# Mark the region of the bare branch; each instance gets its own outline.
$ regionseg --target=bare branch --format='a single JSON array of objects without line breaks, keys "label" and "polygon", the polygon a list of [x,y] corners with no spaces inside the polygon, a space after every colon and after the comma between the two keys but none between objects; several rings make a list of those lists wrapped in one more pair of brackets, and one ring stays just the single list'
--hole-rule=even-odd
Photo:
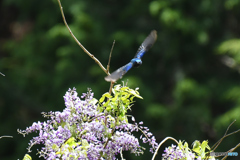
[{"label": "bare branch", "polygon": [[60,0],[58,0],[59,5],[61,12],[64,23],[66,26],[71,35],[78,45],[82,48],[84,52],[88,54],[100,67],[108,76],[109,74],[108,72],[98,59],[87,50],[77,39],[72,32],[66,21],[65,16],[63,10],[63,8],[61,4]]},{"label": "bare branch", "polygon": [[109,59],[107,67],[107,72],[109,72],[110,64],[112,52],[115,44],[115,40],[114,39],[112,47],[110,52]]},{"label": "bare branch", "polygon": [[2,138],[13,138],[13,136],[0,136],[0,140]]},{"label": "bare branch", "polygon": [[211,149],[214,148],[212,151],[217,150],[215,149],[219,146],[223,139],[227,137],[240,131],[240,129],[231,133],[227,134],[227,133],[229,129],[233,124],[236,120],[234,120],[228,127],[223,137],[211,147]]},{"label": "bare branch", "polygon": [[[239,147],[240,147],[240,143],[238,143],[234,148],[230,149],[227,153],[232,152]],[[222,160],[224,160],[229,156],[227,155],[223,157]]]},{"label": "bare branch", "polygon": [[109,93],[110,95],[112,93],[112,89],[115,82],[111,82],[110,84]]},{"label": "bare branch", "polygon": [[1,75],[4,76],[6,76],[4,74],[0,72]]},{"label": "bare branch", "polygon": [[175,139],[171,137],[167,137],[163,140],[162,140],[160,144],[159,144],[157,149],[154,154],[152,158],[152,160],[154,160],[156,156],[158,151],[163,143],[169,139],[174,140],[172,141],[176,141],[174,142],[178,144],[178,141]]},{"label": "bare branch", "polygon": [[122,147],[120,152],[121,160],[127,160],[123,158],[122,149]]}]

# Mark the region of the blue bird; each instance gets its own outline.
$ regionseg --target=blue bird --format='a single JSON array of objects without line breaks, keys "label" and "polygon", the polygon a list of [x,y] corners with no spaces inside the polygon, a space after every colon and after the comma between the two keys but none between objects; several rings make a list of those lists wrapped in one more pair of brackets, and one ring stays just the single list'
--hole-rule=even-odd
[{"label": "blue bird", "polygon": [[142,64],[142,60],[141,60],[144,54],[152,47],[155,42],[157,38],[157,33],[154,29],[143,42],[139,48],[136,54],[132,60],[127,64],[118,69],[108,76],[105,77],[105,80],[110,82],[115,82],[125,74],[133,67],[138,67]]}]

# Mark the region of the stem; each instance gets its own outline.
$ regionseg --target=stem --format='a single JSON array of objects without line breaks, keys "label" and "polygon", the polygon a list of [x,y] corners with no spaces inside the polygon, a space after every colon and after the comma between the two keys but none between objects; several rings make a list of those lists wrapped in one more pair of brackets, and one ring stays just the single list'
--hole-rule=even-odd
[{"label": "stem", "polygon": [[98,118],[99,117],[104,116],[104,114],[100,114],[102,115],[99,115],[88,120],[87,122],[92,122],[93,120]]},{"label": "stem", "polygon": [[115,41],[114,39],[112,47],[110,52],[109,59],[107,67],[107,72],[109,72],[110,65],[111,57],[113,49],[115,42]]},{"label": "stem", "polygon": [[112,90],[114,83],[115,82],[111,82],[109,90],[109,94],[111,95]]},{"label": "stem", "polygon": [[163,143],[169,139],[173,140],[174,141],[178,144],[177,140],[171,137],[167,137],[163,140],[162,140],[160,144],[159,144],[157,149],[154,154],[152,158],[152,160],[154,160],[156,156],[158,151]]},{"label": "stem", "polygon": [[231,135],[240,131],[240,130],[235,131],[229,134],[227,134],[227,133],[229,129],[233,124],[236,120],[234,120],[228,127],[223,137],[211,147],[211,149],[214,148],[212,151],[217,150],[215,149],[219,146],[223,139]]},{"label": "stem", "polygon": [[[140,127],[137,128],[142,132],[142,133],[145,137],[145,139],[146,137],[148,141],[149,139],[147,135],[146,135]],[[152,147],[154,151],[154,146],[152,146]]]},{"label": "stem", "polygon": [[121,160],[125,160],[123,157],[122,151],[122,147],[120,152]]},{"label": "stem", "polygon": [[63,8],[61,4],[60,0],[58,0],[59,5],[61,12],[64,23],[66,26],[71,35],[77,44],[82,48],[84,52],[88,54],[100,67],[108,76],[109,74],[107,70],[106,70],[99,60],[86,49],[77,39],[72,32],[66,21],[65,16],[63,10]]},{"label": "stem", "polygon": [[[115,124],[112,130],[111,135],[112,137],[113,135],[117,124],[118,118],[118,116],[116,116],[115,119]],[[106,144],[105,142],[104,149],[105,149],[108,143],[110,138],[108,138]],[[105,125],[107,125],[106,122]],[[119,104],[117,105],[119,106]],[[119,107],[117,108],[119,109]],[[106,118],[107,118],[107,117],[106,116]]]},{"label": "stem", "polygon": [[[240,143],[238,144],[233,148],[231,149],[226,153],[232,152],[239,147],[240,147]],[[227,155],[223,157],[222,160],[225,160],[228,156]]]},{"label": "stem", "polygon": [[0,136],[0,140],[2,138],[13,138],[13,136]]}]

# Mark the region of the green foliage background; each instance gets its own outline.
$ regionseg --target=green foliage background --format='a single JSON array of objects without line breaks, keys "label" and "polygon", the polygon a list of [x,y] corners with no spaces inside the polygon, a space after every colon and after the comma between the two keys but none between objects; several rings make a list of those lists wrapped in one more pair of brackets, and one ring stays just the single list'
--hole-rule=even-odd
[{"label": "green foliage background", "polygon": [[[230,128],[230,132],[240,128],[240,38],[240,0],[203,0],[199,1],[185,0],[119,0],[62,0],[63,9],[70,27],[79,41],[106,66],[113,40],[116,40],[111,61],[111,72],[129,62],[134,55],[144,38],[155,28],[158,32],[158,39],[153,47],[143,58],[143,65],[139,68],[133,69],[126,74],[123,79],[132,88],[138,87],[143,100],[137,100],[130,113],[136,117],[136,121],[143,121],[155,135],[159,143],[165,136],[171,136],[177,139],[186,140],[190,144],[195,140],[209,140],[209,146],[213,145],[224,133],[228,125],[236,118],[237,122]],[[57,0],[29,1],[0,0],[0,71],[7,76],[0,76],[0,135],[11,135],[14,139],[6,138],[0,139],[0,159],[9,160],[22,158],[26,152],[27,144],[31,136],[24,138],[16,133],[17,128],[24,129],[35,121],[43,121],[40,112],[55,110],[63,111],[64,106],[63,96],[69,88],[76,87],[79,94],[86,92],[88,87],[92,88],[96,98],[100,98],[102,94],[108,91],[110,84],[104,81],[105,74],[93,60],[85,54],[72,38],[63,23]],[[223,141],[217,151],[226,151],[235,146],[240,141],[239,134],[230,137]],[[126,159],[151,159],[147,149],[144,156],[138,157],[124,153]],[[34,157],[35,151],[30,154]]]}]

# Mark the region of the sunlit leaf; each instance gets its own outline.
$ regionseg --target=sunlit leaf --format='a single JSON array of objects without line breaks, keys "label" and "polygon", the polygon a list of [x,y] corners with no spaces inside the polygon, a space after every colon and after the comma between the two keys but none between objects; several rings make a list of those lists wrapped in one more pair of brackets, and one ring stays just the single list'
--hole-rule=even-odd
[{"label": "sunlit leaf", "polygon": [[25,160],[32,160],[31,156],[29,154],[25,154],[24,158],[22,159]]}]

